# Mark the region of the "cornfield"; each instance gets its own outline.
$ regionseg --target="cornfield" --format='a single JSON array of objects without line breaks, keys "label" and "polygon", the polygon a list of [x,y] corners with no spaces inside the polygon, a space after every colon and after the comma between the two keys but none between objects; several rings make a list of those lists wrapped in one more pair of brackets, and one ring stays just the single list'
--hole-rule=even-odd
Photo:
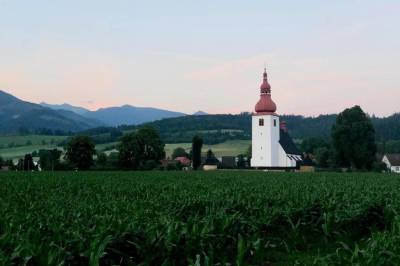
[{"label": "cornfield", "polygon": [[274,173],[243,171],[218,171],[212,172],[100,172],[32,173],[13,172],[0,174],[0,265],[351,265],[400,265],[400,177],[395,175],[364,173]]}]

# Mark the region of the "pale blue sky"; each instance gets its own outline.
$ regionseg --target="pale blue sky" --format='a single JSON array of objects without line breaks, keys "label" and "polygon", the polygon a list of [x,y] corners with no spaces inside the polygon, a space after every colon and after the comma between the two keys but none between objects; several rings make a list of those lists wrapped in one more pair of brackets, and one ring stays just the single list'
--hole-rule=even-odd
[{"label": "pale blue sky", "polygon": [[278,112],[311,115],[336,112],[359,103],[370,114],[385,115],[400,111],[400,1],[171,1],[112,1],[0,0],[0,88],[29,101],[57,103],[66,102],[94,109],[101,107],[126,104],[157,107],[190,113],[199,110],[217,113],[252,111],[258,97],[263,67],[267,64],[274,99],[278,106]]}]

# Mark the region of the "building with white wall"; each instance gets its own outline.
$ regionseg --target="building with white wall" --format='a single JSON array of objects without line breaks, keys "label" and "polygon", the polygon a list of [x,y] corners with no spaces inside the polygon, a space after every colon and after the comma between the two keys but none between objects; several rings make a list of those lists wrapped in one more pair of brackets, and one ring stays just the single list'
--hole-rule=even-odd
[{"label": "building with white wall", "polygon": [[301,152],[297,148],[293,141],[289,135],[285,123],[280,121],[278,114],[276,112],[277,108],[271,97],[271,87],[268,82],[266,69],[263,75],[263,81],[260,88],[260,98],[255,107],[255,112],[252,116],[252,151],[251,166],[256,168],[275,169],[293,169],[298,168],[302,158]]},{"label": "building with white wall", "polygon": [[400,154],[385,154],[382,159],[382,162],[386,164],[387,168],[390,172],[399,173],[400,173]]}]

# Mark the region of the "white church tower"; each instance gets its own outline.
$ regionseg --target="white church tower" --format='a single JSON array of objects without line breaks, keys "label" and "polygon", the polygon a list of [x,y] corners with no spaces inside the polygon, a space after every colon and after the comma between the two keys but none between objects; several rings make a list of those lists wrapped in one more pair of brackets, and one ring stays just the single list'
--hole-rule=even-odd
[{"label": "white church tower", "polygon": [[282,168],[297,168],[301,159],[301,154],[288,134],[285,124],[280,123],[279,117],[276,113],[277,108],[271,97],[271,87],[268,82],[266,69],[264,70],[263,79],[260,89],[260,98],[255,107],[255,112],[252,116],[252,153],[251,166],[257,168],[277,169]]}]

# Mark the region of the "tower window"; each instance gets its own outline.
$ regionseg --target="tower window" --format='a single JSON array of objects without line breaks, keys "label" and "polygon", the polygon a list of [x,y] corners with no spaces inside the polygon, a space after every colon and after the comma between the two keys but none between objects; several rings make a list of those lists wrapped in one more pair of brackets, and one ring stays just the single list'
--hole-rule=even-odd
[{"label": "tower window", "polygon": [[276,126],[276,119],[275,118],[273,123],[275,128]]},{"label": "tower window", "polygon": [[264,119],[259,119],[259,126],[264,126]]}]

